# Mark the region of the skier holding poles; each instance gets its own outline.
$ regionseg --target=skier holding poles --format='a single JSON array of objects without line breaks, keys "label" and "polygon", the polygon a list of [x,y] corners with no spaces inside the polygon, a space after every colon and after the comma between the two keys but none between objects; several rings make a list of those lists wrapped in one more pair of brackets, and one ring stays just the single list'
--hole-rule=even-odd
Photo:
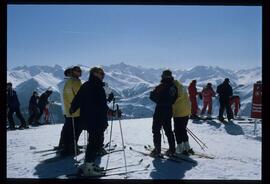
[{"label": "skier holding poles", "polygon": [[77,94],[73,100],[69,112],[73,113],[80,108],[80,112],[81,120],[89,134],[87,148],[86,150],[84,163],[78,168],[82,175],[87,176],[100,176],[104,175],[105,171],[101,167],[97,166],[94,162],[97,156],[98,151],[103,147],[104,136],[104,132],[108,125],[108,119],[107,115],[111,114],[115,116],[121,115],[120,110],[112,111],[107,105],[107,101],[105,92],[103,79],[105,74],[102,68],[97,67],[93,67],[90,71],[89,80],[84,83],[79,90]]},{"label": "skier holding poles", "polygon": [[64,107],[65,111],[66,121],[63,127],[62,133],[61,133],[63,141],[62,143],[63,149],[58,153],[63,156],[70,155],[77,155],[78,150],[77,148],[77,144],[80,134],[82,131],[82,125],[80,121],[80,110],[75,111],[71,114],[69,111],[71,104],[71,103],[75,96],[78,92],[81,86],[81,81],[79,78],[81,75],[81,71],[80,67],[76,66],[72,68],[72,77],[67,80],[64,86],[63,93]]},{"label": "skier holding poles", "polygon": [[175,150],[175,141],[171,126],[172,110],[172,105],[175,101],[177,97],[177,89],[173,82],[174,79],[170,70],[163,71],[161,78],[162,76],[161,82],[150,94],[150,99],[156,103],[157,104],[155,110],[153,117],[152,133],[153,133],[154,150],[151,153],[152,156],[157,157],[161,156],[161,135],[160,133],[162,126],[164,130],[168,140],[169,145],[169,149],[166,152],[167,155],[171,155],[174,154]]},{"label": "skier holding poles", "polygon": [[212,113],[212,97],[216,96],[215,95],[215,93],[212,87],[212,84],[211,83],[207,83],[207,84],[203,89],[201,93],[202,95],[203,103],[203,107],[201,113],[201,115],[204,115],[205,112],[207,107],[208,107],[208,111],[207,113],[208,117],[211,117]]},{"label": "skier holding poles", "polygon": [[178,81],[174,79],[174,84],[175,84],[178,90],[178,96],[174,104],[173,105],[173,112],[174,128],[174,132],[177,144],[176,150],[176,154],[194,154],[194,152],[190,147],[188,139],[187,130],[187,126],[189,118],[189,116],[191,113],[191,107],[187,91],[185,87]]}]

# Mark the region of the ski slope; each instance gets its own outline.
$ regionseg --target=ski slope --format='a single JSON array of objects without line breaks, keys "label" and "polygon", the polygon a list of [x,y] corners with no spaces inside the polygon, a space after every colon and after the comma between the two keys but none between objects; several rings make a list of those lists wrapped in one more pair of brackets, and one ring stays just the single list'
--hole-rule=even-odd
[{"label": "ski slope", "polygon": [[[216,159],[209,159],[194,157],[198,164],[193,165],[185,161],[178,163],[156,159],[139,154],[128,149],[130,146],[135,149],[144,151],[144,145],[153,145],[151,128],[152,124],[152,118],[145,119],[121,120],[126,148],[126,154],[127,164],[137,163],[142,157],[144,162],[139,166],[129,167],[128,171],[136,169],[140,169],[150,163],[150,167],[145,171],[135,172],[128,174],[128,179],[190,179],[195,180],[199,179],[216,180],[261,180],[261,124],[257,124],[257,128],[254,133],[254,124],[235,121],[226,125],[220,123],[216,120],[210,121],[198,121],[189,120],[188,128],[200,138],[208,147],[206,153],[214,155]],[[7,178],[56,178],[62,175],[76,172],[75,162],[75,158],[69,157],[56,161],[52,161],[56,154],[43,155],[50,152],[38,153],[33,153],[36,151],[48,149],[58,145],[62,124],[57,124],[53,125],[45,125],[24,130],[7,131]],[[108,168],[120,166],[124,166],[123,152],[117,152],[110,155]],[[117,149],[122,147],[119,121],[114,121],[112,135],[113,143],[117,144]],[[191,146],[195,150],[203,152],[195,141],[189,136]],[[107,158],[107,154],[96,161],[102,166],[106,167]],[[114,175],[101,178],[104,179],[123,179],[125,175]],[[80,136],[79,145],[85,145],[84,132]],[[105,143],[109,138],[110,125],[105,133]],[[162,147],[168,147],[167,140],[162,141]],[[126,168],[122,168],[110,172],[124,172]],[[83,159],[84,152],[77,157],[78,160]]]}]

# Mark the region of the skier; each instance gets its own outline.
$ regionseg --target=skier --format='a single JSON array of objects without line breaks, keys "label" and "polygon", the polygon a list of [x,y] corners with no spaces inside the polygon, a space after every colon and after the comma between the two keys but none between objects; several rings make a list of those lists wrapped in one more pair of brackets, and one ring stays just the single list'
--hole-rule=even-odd
[{"label": "skier", "polygon": [[[48,101],[48,97],[52,94],[52,90],[50,89],[47,90],[42,94],[41,95],[38,102],[39,114],[37,119],[39,122],[39,120],[41,117],[44,111],[45,107],[49,102]],[[40,125],[40,124],[41,123],[37,124]]]},{"label": "skier", "polygon": [[37,122],[37,118],[39,114],[38,103],[38,101],[39,97],[37,92],[35,91],[34,90],[33,94],[30,99],[29,104],[28,110],[29,112],[28,124],[31,125],[32,125],[33,121],[36,124],[40,124]]},{"label": "skier", "polygon": [[188,139],[188,136],[186,128],[188,123],[189,117],[191,113],[191,106],[188,95],[187,90],[179,81],[175,80],[174,79],[174,84],[175,84],[178,90],[178,95],[176,100],[174,104],[173,105],[173,112],[174,128],[174,132],[177,144],[176,150],[176,154],[186,154],[186,155],[190,154],[194,154],[194,151],[190,147]]},{"label": "skier", "polygon": [[160,133],[162,126],[164,130],[168,140],[169,145],[169,149],[166,152],[167,155],[171,155],[175,153],[175,142],[174,135],[172,131],[171,123],[172,113],[172,105],[175,101],[177,97],[177,89],[173,82],[174,80],[172,73],[170,70],[164,70],[161,77],[161,82],[150,94],[150,99],[157,104],[156,105],[155,111],[153,117],[152,131],[153,135],[154,149],[151,153],[151,155],[157,157],[161,156],[161,135]]},{"label": "skier", "polygon": [[[66,121],[63,127],[62,138],[63,143],[62,144],[62,148],[58,155],[64,156],[69,155],[75,155],[74,142],[74,137],[77,148],[76,152],[78,153],[79,151],[77,144],[80,135],[83,129],[82,124],[80,120],[80,109],[79,109],[71,114],[69,111],[71,104],[72,101],[78,92],[82,84],[80,79],[82,71],[79,66],[74,66],[72,69],[72,77],[67,80],[64,86],[63,93],[64,107],[65,111]],[[75,136],[73,132],[73,131],[75,131]]]},{"label": "skier", "polygon": [[44,110],[43,114],[44,112],[44,124],[49,124],[50,123],[49,120],[49,114],[50,116],[49,108],[50,102],[48,102],[45,106]]},{"label": "skier", "polygon": [[122,112],[119,110],[114,111],[110,109],[107,105],[107,101],[105,92],[104,87],[103,79],[105,74],[102,68],[97,67],[93,67],[90,71],[89,80],[84,83],[79,90],[77,94],[73,100],[70,109],[70,113],[74,113],[78,109],[80,108],[80,114],[81,120],[89,134],[87,147],[85,157],[84,163],[78,169],[83,172],[81,174],[85,176],[100,176],[104,175],[103,169],[94,163],[95,160],[99,151],[103,146],[104,136],[104,132],[108,125],[108,120],[107,115],[110,114],[120,117]]},{"label": "skier", "polygon": [[233,110],[234,114],[234,116],[235,118],[238,114],[238,112],[241,106],[240,101],[240,97],[238,95],[234,95],[230,97],[230,106],[232,107],[233,104],[234,106],[234,112]]},{"label": "skier", "polygon": [[[63,114],[64,116],[65,122],[66,124],[67,120],[66,118],[67,118],[65,114],[66,114],[65,112],[64,105],[63,92],[65,83],[72,77],[72,68],[67,68],[64,72],[64,76],[65,76],[63,81],[58,84],[59,92],[60,92],[61,104]],[[63,149],[64,147],[64,141],[63,141],[65,136],[65,132],[64,130],[65,124],[64,124],[61,131],[59,142],[58,149]]]},{"label": "skier", "polygon": [[20,109],[20,103],[17,96],[16,91],[12,89],[12,83],[8,82],[10,83],[7,83],[7,98],[8,112],[8,118],[9,126],[10,130],[14,130],[15,128],[15,123],[13,117],[14,111],[16,114],[16,115],[19,119],[21,123],[22,124],[18,127],[21,128],[28,128],[28,126],[26,124],[25,120],[22,115]]},{"label": "skier", "polygon": [[226,109],[227,117],[229,122],[232,118],[233,120],[233,114],[230,105],[230,97],[232,96],[233,92],[232,88],[229,83],[230,82],[228,78],[225,78],[224,82],[221,84],[217,86],[217,92],[219,95],[220,108],[219,109],[219,115],[218,117],[221,122],[225,121],[224,120],[223,114],[224,112],[224,108]]},{"label": "skier", "polygon": [[198,109],[197,98],[196,96],[200,94],[197,92],[196,83],[197,81],[196,80],[192,80],[192,81],[189,86],[188,89],[189,94],[189,98],[191,102],[191,114],[190,118],[193,119],[194,119],[198,118],[197,113]]},{"label": "skier", "polygon": [[212,97],[216,96],[215,95],[215,93],[212,87],[212,84],[211,83],[207,83],[207,84],[203,89],[201,93],[202,94],[203,102],[203,107],[201,113],[202,116],[205,112],[208,105],[208,110],[207,115],[210,116],[211,116],[212,112]]}]

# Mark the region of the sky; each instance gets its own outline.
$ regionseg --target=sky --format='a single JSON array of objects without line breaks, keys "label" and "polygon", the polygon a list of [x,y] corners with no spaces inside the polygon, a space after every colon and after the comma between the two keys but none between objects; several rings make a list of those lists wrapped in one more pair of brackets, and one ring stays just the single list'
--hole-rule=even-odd
[{"label": "sky", "polygon": [[131,65],[152,68],[167,68],[188,69],[198,65],[217,66],[229,69],[244,69],[262,66],[262,7],[258,6],[187,6],[145,5],[8,5],[7,28],[7,65],[9,69],[18,66],[47,65],[52,66],[56,64],[66,67],[78,64],[89,66],[98,65],[109,65],[123,62]]}]

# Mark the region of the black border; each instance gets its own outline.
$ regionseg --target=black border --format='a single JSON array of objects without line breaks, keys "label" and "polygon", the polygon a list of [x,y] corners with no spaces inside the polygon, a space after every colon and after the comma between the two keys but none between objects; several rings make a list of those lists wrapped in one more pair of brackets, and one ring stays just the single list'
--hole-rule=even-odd
[{"label": "black border", "polygon": [[[268,111],[267,106],[269,105],[270,85],[267,76],[269,69],[267,62],[269,63],[267,55],[270,51],[268,34],[270,34],[269,23],[270,25],[269,14],[269,0],[195,0],[130,0],[87,0],[29,0],[6,0],[3,5],[1,5],[0,13],[1,25],[1,31],[0,38],[1,36],[0,58],[1,56],[0,65],[0,73],[1,77],[0,84],[1,89],[0,102],[0,113],[1,120],[0,125],[1,126],[0,133],[1,146],[0,149],[1,159],[0,163],[1,179],[5,183],[55,183],[128,183],[212,183],[241,183],[245,184],[254,183],[269,183],[269,179],[267,175],[266,164],[267,159],[266,154],[268,150],[265,144],[267,140],[267,131],[269,131],[267,127],[269,116],[267,112]],[[220,6],[262,6],[263,20],[262,49],[262,68],[263,90],[263,111],[262,134],[262,181],[254,180],[106,180],[69,180],[47,179],[6,179],[6,129],[5,124],[1,122],[5,122],[5,118],[6,110],[5,106],[6,102],[5,94],[6,88],[7,72],[7,5],[15,5],[40,4],[58,4],[62,5],[67,4],[90,5],[168,5],[185,5]]]}]

